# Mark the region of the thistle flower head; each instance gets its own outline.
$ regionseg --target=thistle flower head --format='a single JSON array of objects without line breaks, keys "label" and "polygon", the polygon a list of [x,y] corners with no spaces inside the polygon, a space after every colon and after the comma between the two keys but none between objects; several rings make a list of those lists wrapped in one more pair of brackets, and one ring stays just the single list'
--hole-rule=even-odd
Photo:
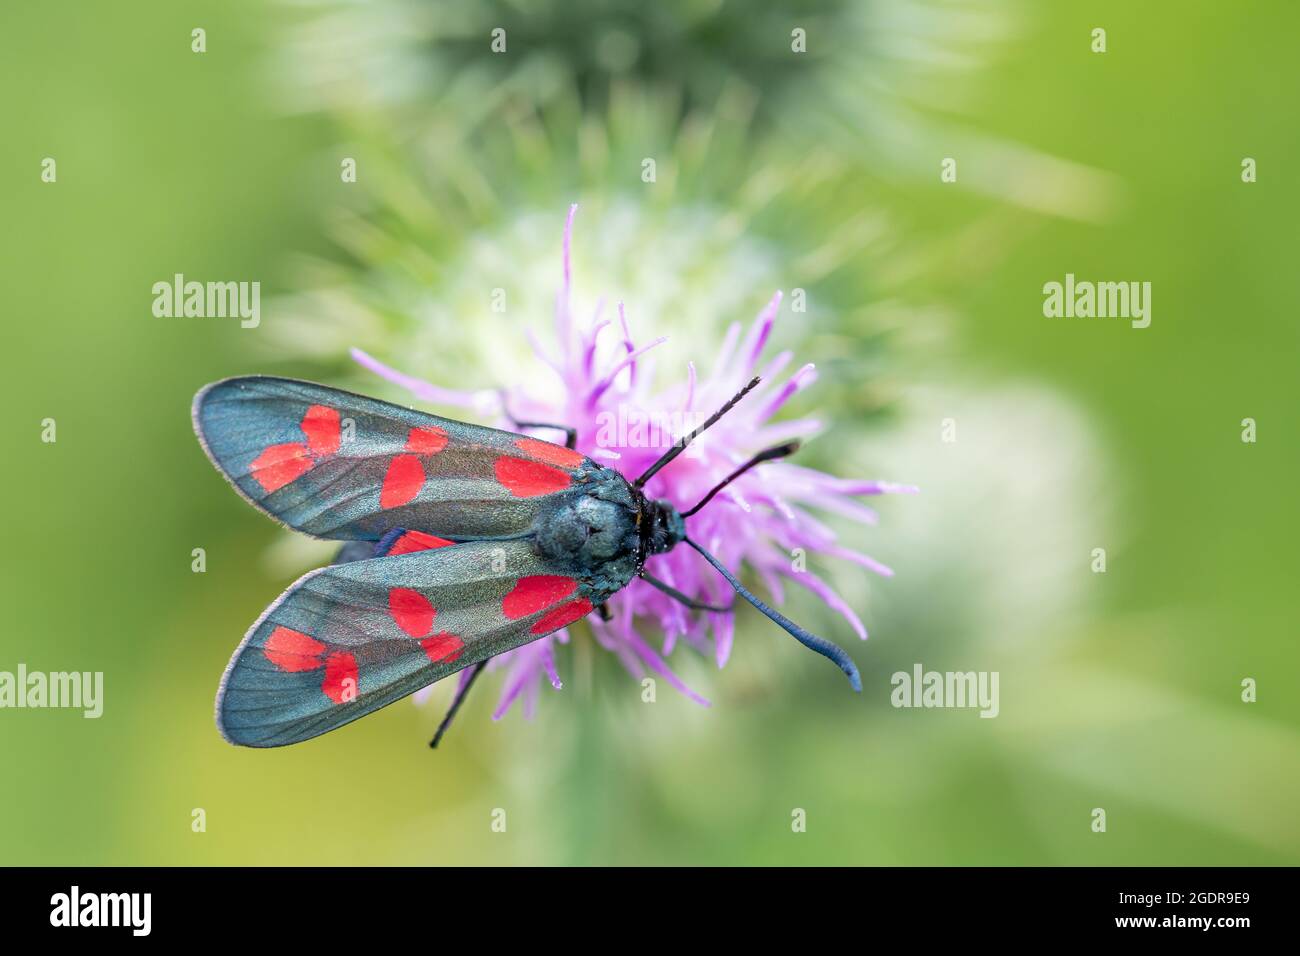
[{"label": "thistle flower head", "polygon": [[[762,383],[645,484],[645,493],[687,511],[756,452],[816,433],[820,426],[813,418],[781,419],[780,413],[791,398],[817,380],[812,364],[797,365],[790,351],[768,354],[767,345],[783,298],[778,291],[748,327],[733,322],[715,356],[701,368],[692,361],[672,385],[660,388],[654,367],[655,349],[667,339],[639,337],[624,304],[601,302],[585,321],[574,315],[570,241],[575,205],[565,225],[562,284],[556,300],[554,347],[532,338],[539,369],[537,381],[473,392],[443,388],[396,370],[355,349],[357,362],[425,402],[462,407],[496,418],[497,426],[517,430],[514,421],[557,423],[576,429],[576,448],[631,480],[645,471],[681,436],[693,430],[757,375]],[[781,460],[744,473],[687,521],[690,535],[736,573],[748,567],[781,605],[788,582],[807,589],[844,618],[861,639],[868,635],[858,616],[827,582],[791,558],[796,553],[846,560],[885,577],[894,572],[870,557],[841,545],[820,515],[830,514],[873,525],[877,517],[857,497],[915,489],[885,482],[844,479]],[[701,705],[709,702],[681,682],[666,661],[681,642],[725,665],[733,645],[733,613],[694,611],[638,577],[609,600],[610,621],[589,617],[594,638],[638,679],[652,672]],[[507,671],[496,718],[520,698],[530,714],[543,681],[561,687],[553,646],[569,640],[567,629],[495,658],[492,666]],[[645,570],[682,593],[712,605],[731,605],[734,595],[727,582],[692,550],[680,548],[650,558]],[[560,441],[559,432],[528,428],[539,437]]]}]

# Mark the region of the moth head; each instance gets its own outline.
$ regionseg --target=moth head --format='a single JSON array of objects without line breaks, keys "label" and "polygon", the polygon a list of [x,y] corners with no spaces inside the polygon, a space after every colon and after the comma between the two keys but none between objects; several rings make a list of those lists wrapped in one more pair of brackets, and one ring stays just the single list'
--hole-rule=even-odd
[{"label": "moth head", "polygon": [[647,501],[645,518],[646,526],[644,534],[645,545],[647,554],[658,554],[668,552],[686,537],[685,521],[682,515],[672,503],[664,500]]}]

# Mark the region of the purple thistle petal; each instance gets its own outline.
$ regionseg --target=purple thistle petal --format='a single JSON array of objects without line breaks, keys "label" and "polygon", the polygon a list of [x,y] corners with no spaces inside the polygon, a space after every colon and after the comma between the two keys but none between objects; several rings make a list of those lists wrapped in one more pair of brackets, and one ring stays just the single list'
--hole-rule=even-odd
[{"label": "purple thistle petal", "polygon": [[816,379],[815,365],[810,363],[805,365],[789,379],[785,385],[768,402],[758,416],[761,421],[770,418],[791,397]]},{"label": "purple thistle petal", "polygon": [[711,702],[693,691],[677,676],[650,646],[646,644],[634,630],[629,629],[625,636],[626,640],[649,666],[651,670],[663,677],[672,687],[702,706],[711,707]]},{"label": "purple thistle petal", "polygon": [[841,494],[859,495],[894,494],[909,494],[920,493],[917,486],[892,482],[839,478],[786,461],[781,463],[782,467],[801,479],[811,487]]},{"label": "purple thistle petal", "polygon": [[526,685],[530,683],[531,675],[520,669],[509,673],[498,703],[491,716],[494,721],[500,720],[509,710],[511,706],[521,693]]},{"label": "purple thistle petal", "polygon": [[754,501],[758,503],[763,503],[768,505],[775,511],[788,521],[792,521],[796,520],[796,513],[792,507],[781,497],[770,493],[764,493],[755,496]]},{"label": "purple thistle petal", "polygon": [[920,489],[916,486],[891,482],[877,481],[836,480],[829,482],[823,482],[822,486],[828,489],[842,494],[857,495],[907,494],[917,494]]},{"label": "purple thistle petal", "polygon": [[830,545],[836,541],[837,537],[834,531],[801,508],[796,509],[796,522],[781,530],[787,534],[792,534],[798,539],[800,544],[820,549]]},{"label": "purple thistle petal", "polygon": [[793,358],[793,352],[789,350],[785,350],[780,353],[761,370],[759,374],[763,381],[767,382],[772,380],[779,375]]},{"label": "purple thistle petal", "polygon": [[561,690],[563,686],[556,667],[554,656],[553,649],[548,642],[542,653],[542,665],[550,682],[554,689]]},{"label": "purple thistle petal", "polygon": [[658,338],[641,348],[629,353],[608,372],[592,389],[587,398],[587,406],[592,408],[599,399],[613,384],[619,372],[631,365],[642,355],[669,340],[665,336]]},{"label": "purple thistle petal", "polygon": [[722,345],[715,360],[712,372],[713,378],[721,378],[734,350],[741,331],[740,322],[732,322],[729,326]]},{"label": "purple thistle petal", "polygon": [[822,549],[827,554],[844,559],[861,565],[883,577],[893,577],[895,572],[889,567],[865,554],[837,545],[833,545]]},{"label": "purple thistle petal", "polygon": [[729,659],[733,644],[734,636],[734,614],[717,614],[711,613],[709,617],[713,618],[716,664],[719,669],[723,668]]},{"label": "purple thistle petal", "polygon": [[745,355],[742,377],[749,376],[765,346],[773,326],[775,317],[782,300],[782,292],[778,290],[755,320],[742,351]]},{"label": "purple thistle petal", "polygon": [[450,405],[483,411],[486,403],[489,407],[496,403],[496,396],[490,390],[466,391],[446,389],[402,373],[384,364],[358,348],[351,348],[350,354],[354,361],[388,381],[405,389],[421,400],[436,404]]},{"label": "purple thistle petal", "polygon": [[467,667],[458,672],[458,677],[456,693],[458,695],[463,692],[468,685],[473,675],[474,667]]},{"label": "purple thistle petal", "polygon": [[785,577],[796,582],[821,598],[826,605],[844,617],[862,640],[868,639],[868,633],[858,616],[828,584],[811,572],[805,571],[798,572],[783,566],[779,572]]},{"label": "purple thistle petal", "polygon": [[[506,681],[497,707],[492,714],[492,720],[500,720],[519,696],[531,688],[534,698],[537,685],[536,678],[545,653],[549,650],[549,641],[545,638],[531,644],[525,645],[511,652]],[[527,712],[528,703],[526,698],[525,707]]]},{"label": "purple thistle petal", "polygon": [[618,612],[613,620],[609,622],[602,621],[598,618],[589,618],[593,633],[600,644],[608,650],[616,654],[625,668],[638,679],[644,676],[644,669],[641,661],[635,653],[632,647],[630,636],[634,636],[633,624],[634,606],[625,599],[619,603]]},{"label": "purple thistle petal", "polygon": [[[635,581],[629,586],[645,590],[645,596],[641,603],[647,605],[659,603],[667,610],[661,615],[665,633],[662,653],[666,656],[670,655],[675,645],[676,636],[687,632],[686,608],[680,603],[656,590],[651,585]],[[669,561],[656,562],[652,574],[671,587],[678,587],[676,578]]]},{"label": "purple thistle petal", "polygon": [[[853,519],[868,525],[874,526],[878,524],[879,516],[874,510],[851,499],[828,494],[823,494],[819,496],[805,496],[809,505],[818,509]],[[800,514],[807,515],[805,511],[800,510]]]},{"label": "purple thistle petal", "polygon": [[578,206],[576,203],[570,205],[564,228],[562,247],[562,270],[563,276],[562,287],[556,297],[555,314],[555,323],[556,335],[565,356],[569,355],[569,345],[572,332],[572,320],[570,307],[572,284],[571,252],[572,229]]},{"label": "purple thistle petal", "polygon": [[610,325],[610,320],[606,319],[602,320],[598,318],[604,303],[603,298],[597,307],[597,318],[594,318],[591,328],[586,340],[583,358],[583,369],[588,378],[592,374],[598,342],[600,332],[606,327]]},{"label": "purple thistle petal", "polygon": [[753,508],[747,500],[733,484],[722,492],[722,496],[732,501],[746,513],[752,512]]},{"label": "purple thistle petal", "polygon": [[[623,301],[618,302],[618,311],[623,337],[623,342],[626,352],[630,355],[635,354],[635,346],[631,336],[630,329],[626,316]],[[637,368],[635,359],[629,367],[629,387],[635,388],[637,379]]]},{"label": "purple thistle petal", "polygon": [[524,329],[525,338],[538,359],[557,373],[563,381],[566,377],[563,366],[561,362],[549,356],[531,329]]},{"label": "purple thistle petal", "polygon": [[821,431],[822,423],[815,419],[798,419],[779,423],[765,425],[755,432],[757,445],[768,446],[782,443],[791,439],[808,437]]},{"label": "purple thistle petal", "polygon": [[522,697],[523,701],[522,708],[525,719],[532,720],[536,713],[538,697],[539,685],[537,681],[532,681],[525,686]]},{"label": "purple thistle petal", "polygon": [[521,670],[509,674],[498,704],[491,716],[494,721],[500,720],[508,711],[533,676]]},{"label": "purple thistle petal", "polygon": [[565,224],[563,242],[563,289],[566,305],[569,300],[571,288],[571,252],[573,224],[578,207],[578,203],[572,203],[569,209]]},{"label": "purple thistle petal", "polygon": [[784,588],[778,575],[767,565],[760,565],[755,568],[768,591],[775,605],[780,606],[784,604],[785,598]]}]

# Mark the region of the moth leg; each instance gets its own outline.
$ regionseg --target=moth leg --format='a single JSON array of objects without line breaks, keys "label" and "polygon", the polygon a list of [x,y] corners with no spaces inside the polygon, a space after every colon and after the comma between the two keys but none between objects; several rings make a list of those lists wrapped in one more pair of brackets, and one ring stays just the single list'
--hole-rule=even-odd
[{"label": "moth leg", "polygon": [[566,435],[565,447],[571,449],[576,448],[576,428],[559,424],[542,422],[528,422],[515,419],[507,408],[505,392],[501,391],[500,398],[503,412],[516,429],[529,428],[545,428],[563,431]]},{"label": "moth leg", "polygon": [[734,602],[726,606],[714,605],[694,599],[664,582],[657,579],[643,571],[640,576],[648,583],[691,609],[724,613],[732,611],[734,607]]},{"label": "moth leg", "polygon": [[604,622],[608,622],[612,620],[612,614],[606,602],[603,602],[597,606],[596,610],[600,618]]},{"label": "moth leg", "polygon": [[447,713],[440,724],[433,738],[429,744],[430,748],[436,748],[446,732],[472,686],[486,665],[486,660],[474,666],[467,680],[459,688]]}]

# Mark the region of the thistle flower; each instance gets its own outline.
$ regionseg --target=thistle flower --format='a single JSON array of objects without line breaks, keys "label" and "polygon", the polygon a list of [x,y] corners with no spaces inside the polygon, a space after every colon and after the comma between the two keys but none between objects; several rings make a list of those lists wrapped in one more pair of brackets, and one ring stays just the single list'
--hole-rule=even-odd
[{"label": "thistle flower", "polygon": [[[764,354],[782,299],[778,291],[747,329],[733,322],[714,361],[702,372],[691,361],[678,383],[665,389],[655,387],[654,352],[665,337],[638,344],[623,302],[610,309],[602,301],[588,323],[578,322],[572,304],[571,234],[576,205],[571,207],[564,234],[563,280],[555,308],[555,351],[531,339],[538,363],[557,386],[546,396],[531,382],[497,390],[466,391],[443,388],[398,371],[355,348],[352,355],[362,365],[424,401],[496,416],[497,425],[518,430],[513,421],[552,422],[576,428],[577,448],[592,459],[630,476],[640,474],[683,434],[691,430],[757,374],[763,383],[646,485],[646,493],[686,511],[757,451],[816,433],[820,424],[813,419],[774,420],[789,400],[817,379],[813,365],[793,366],[793,353]],[[839,544],[835,532],[812,512],[824,512],[871,524],[877,516],[856,497],[916,489],[884,482],[843,479],[787,462],[773,462],[739,477],[689,520],[692,536],[737,573],[744,565],[760,578],[776,603],[783,604],[787,582],[804,587],[844,618],[861,639],[868,635],[859,617],[827,582],[792,559],[792,553],[839,558],[886,577],[894,572],[872,558]],[[642,580],[635,579],[609,601],[610,621],[589,618],[594,638],[638,679],[652,672],[695,701],[708,705],[673,672],[666,660],[681,642],[725,665],[733,645],[732,613],[694,612]],[[507,672],[495,718],[500,718],[518,699],[531,715],[543,680],[561,688],[553,645],[569,641],[567,629],[495,658],[491,666]],[[729,604],[733,595],[727,583],[694,552],[682,548],[651,558],[646,570],[683,593],[710,604]],[[557,435],[529,428],[543,438]]]}]

